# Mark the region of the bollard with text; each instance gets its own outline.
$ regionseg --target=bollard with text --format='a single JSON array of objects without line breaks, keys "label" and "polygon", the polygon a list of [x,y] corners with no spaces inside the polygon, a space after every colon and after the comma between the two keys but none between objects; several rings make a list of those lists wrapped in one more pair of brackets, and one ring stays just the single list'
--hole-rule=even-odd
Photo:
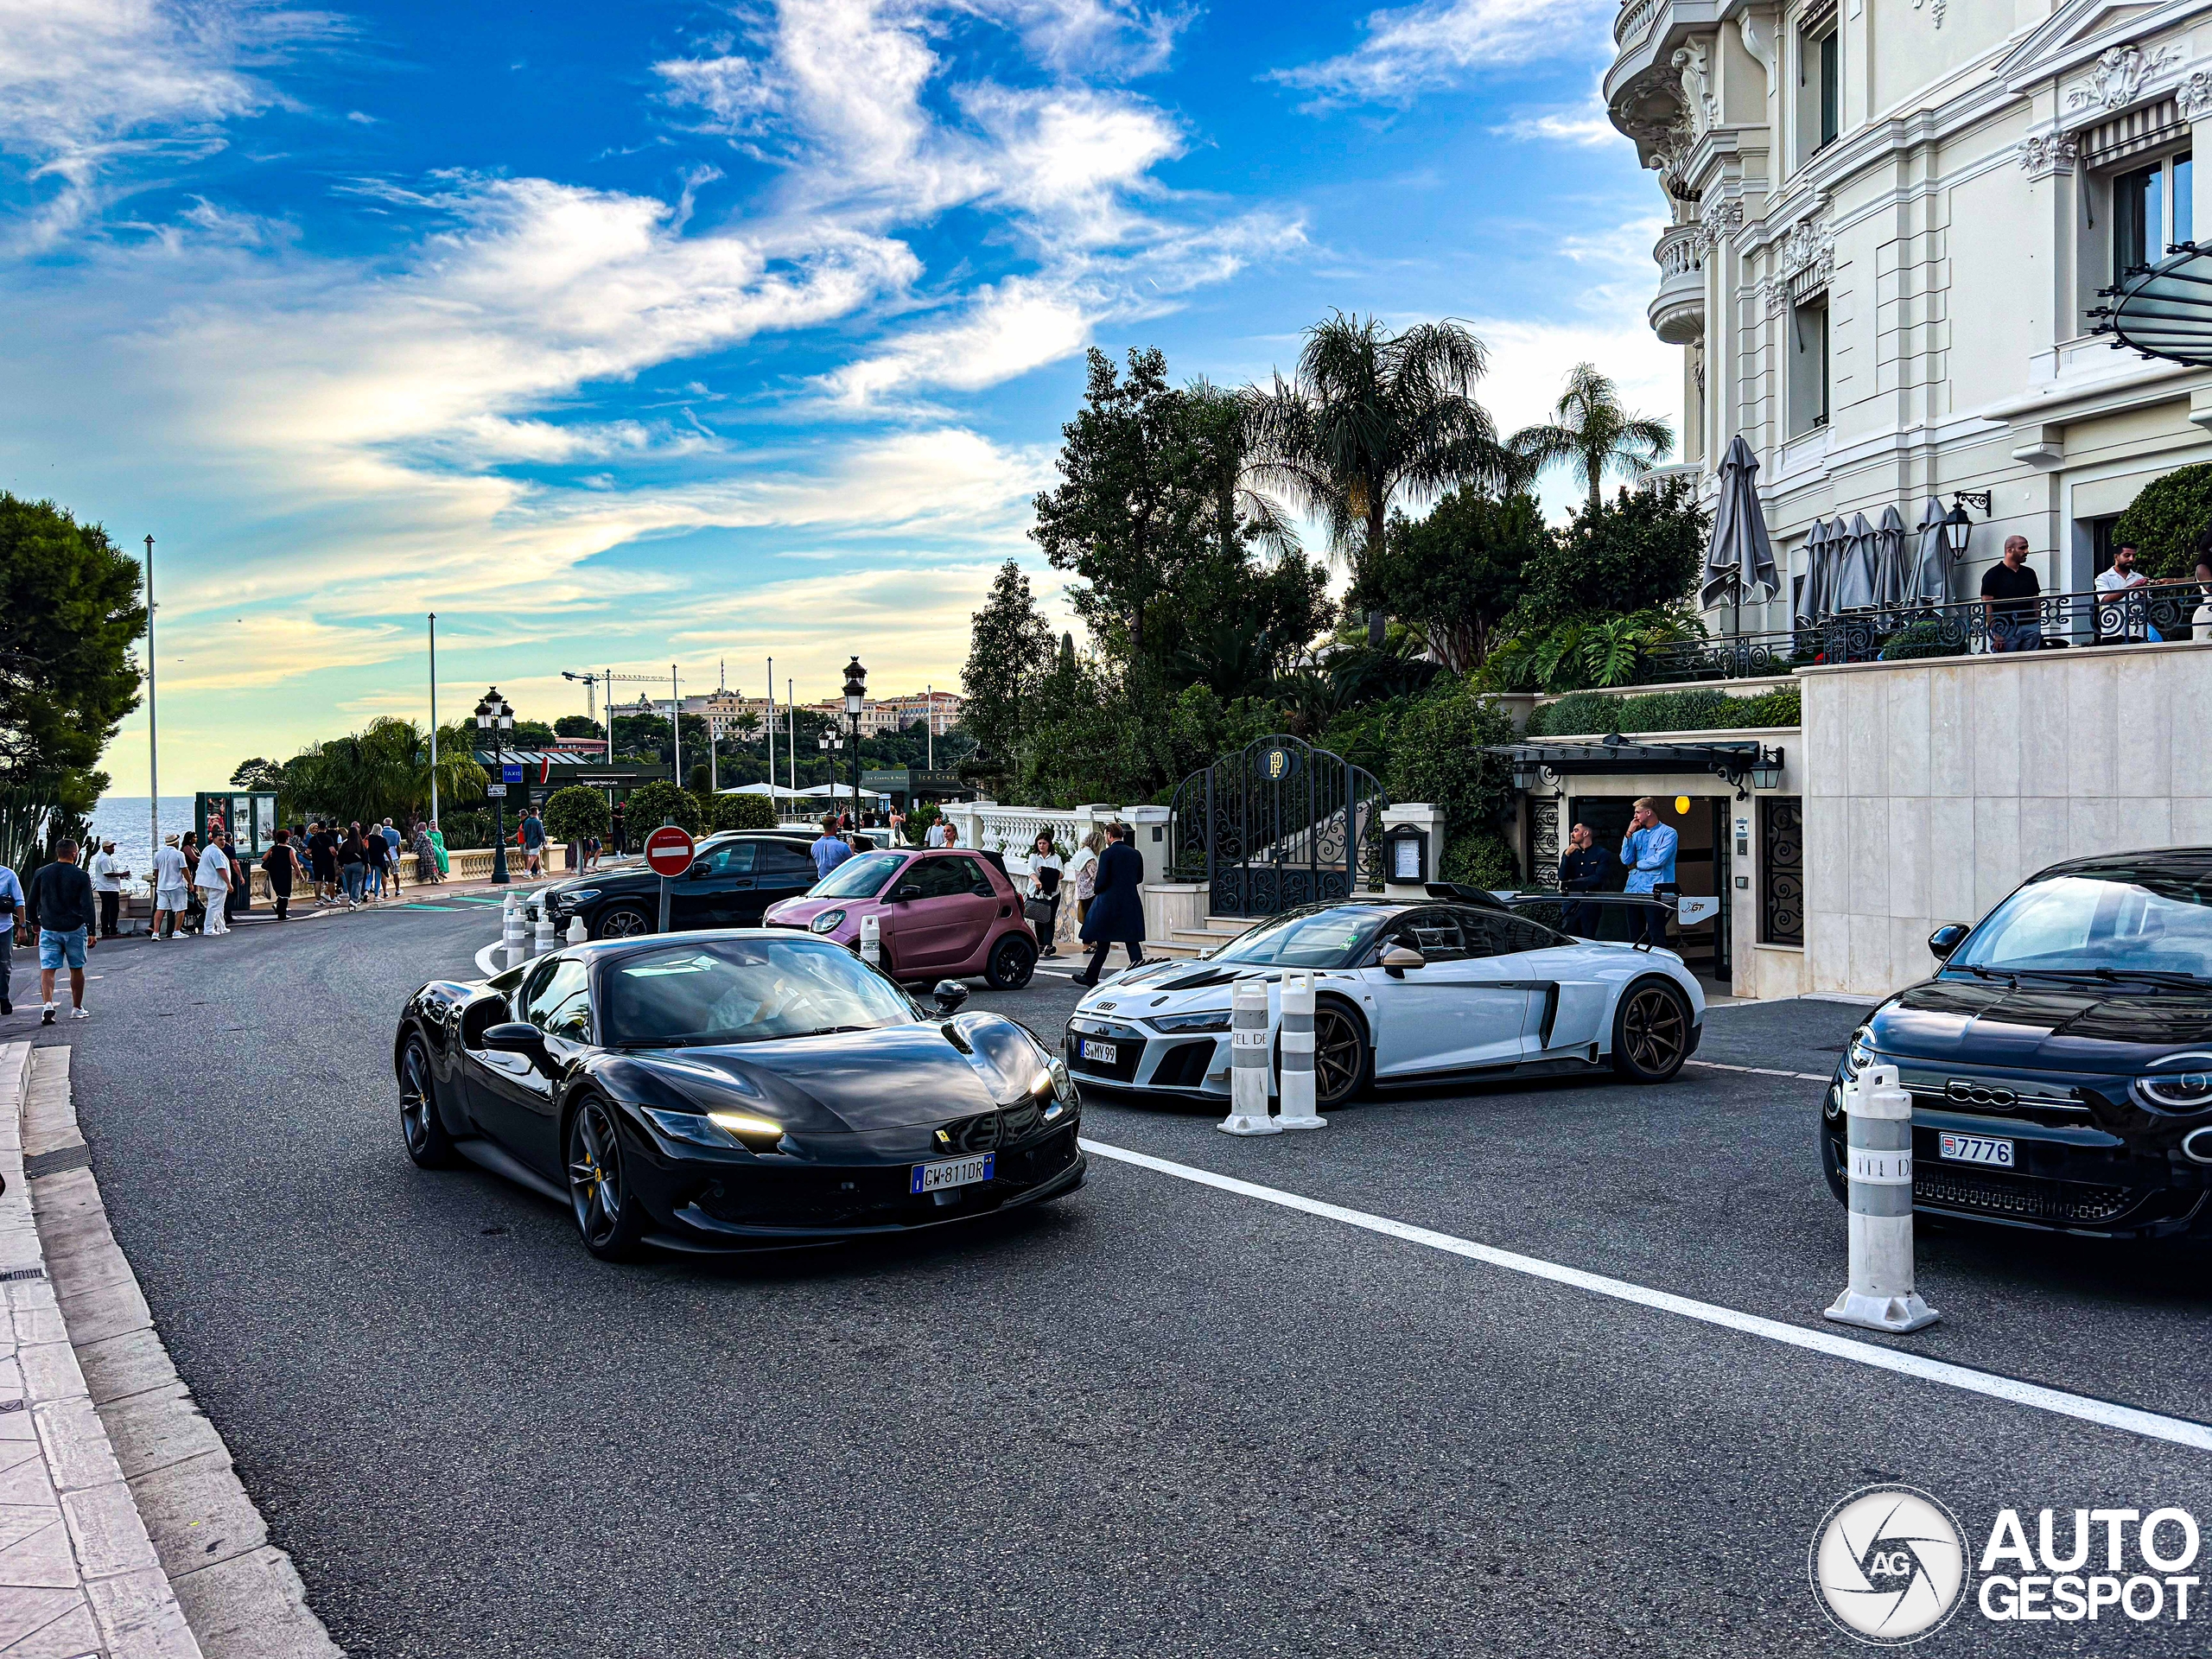
[{"label": "bollard with text", "polygon": [[505,967],[514,968],[525,959],[527,948],[520,894],[510,892],[502,907],[502,943]]},{"label": "bollard with text", "polygon": [[1268,997],[1265,983],[1256,979],[1239,980],[1233,989],[1231,1028],[1232,1071],[1231,1112],[1217,1128],[1228,1134],[1246,1136],[1275,1135],[1282,1130],[1269,1113]]},{"label": "bollard with text", "polygon": [[671,931],[673,882],[688,873],[695,859],[695,844],[689,833],[671,822],[654,830],[646,838],[644,855],[648,866],[660,879],[658,931],[664,934]]},{"label": "bollard with text", "polygon": [[550,908],[541,898],[535,906],[537,918],[533,933],[531,956],[537,956],[548,953],[557,948],[560,942],[556,925],[551,917]]},{"label": "bollard with text", "polygon": [[1897,1334],[1918,1330],[1938,1320],[1938,1312],[1928,1306],[1915,1290],[1911,1096],[1900,1087],[1896,1067],[1877,1065],[1842,1086],[1848,1146],[1848,1282],[1845,1292],[1824,1312],[1827,1319]]},{"label": "bollard with text", "polygon": [[869,966],[880,968],[881,963],[880,935],[880,918],[870,912],[863,917],[861,923],[859,943],[859,955]]},{"label": "bollard with text", "polygon": [[1281,1109],[1276,1122],[1284,1130],[1317,1129],[1327,1126],[1327,1120],[1316,1113],[1314,1027],[1316,1001],[1314,976],[1309,972],[1286,972],[1281,991],[1280,1077],[1278,1085]]}]

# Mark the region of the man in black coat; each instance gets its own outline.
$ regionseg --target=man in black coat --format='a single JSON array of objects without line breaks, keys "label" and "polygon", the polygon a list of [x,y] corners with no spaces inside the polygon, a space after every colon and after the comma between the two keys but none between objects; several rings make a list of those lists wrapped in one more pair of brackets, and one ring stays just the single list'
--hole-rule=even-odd
[{"label": "man in black coat", "polygon": [[1143,856],[1131,842],[1131,832],[1128,825],[1116,823],[1109,828],[1109,842],[1098,859],[1093,897],[1078,937],[1094,948],[1084,972],[1074,979],[1076,985],[1096,987],[1111,944],[1125,944],[1132,969],[1141,963],[1145,926],[1139,889],[1145,874]]}]

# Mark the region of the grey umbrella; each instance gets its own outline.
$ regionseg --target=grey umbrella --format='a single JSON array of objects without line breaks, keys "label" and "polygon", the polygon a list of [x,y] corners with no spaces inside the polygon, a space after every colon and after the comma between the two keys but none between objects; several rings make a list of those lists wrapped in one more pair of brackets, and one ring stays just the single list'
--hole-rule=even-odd
[{"label": "grey umbrella", "polygon": [[1875,535],[1876,601],[1887,614],[1895,613],[1907,603],[1912,572],[1912,551],[1902,516],[1894,505],[1885,506]]},{"label": "grey umbrella", "polygon": [[1875,603],[1875,531],[1862,512],[1853,516],[1839,550],[1833,600],[1834,609],[1840,611],[1870,607]]},{"label": "grey umbrella", "polygon": [[1700,596],[1701,607],[1709,609],[1726,599],[1738,607],[1737,630],[1740,632],[1740,606],[1747,596],[1758,603],[1773,598],[1780,586],[1768,531],[1754,481],[1759,466],[1754,454],[1740,433],[1732,440],[1719,468],[1719,496]]},{"label": "grey umbrella", "polygon": [[1939,500],[1932,496],[1927,499],[1916,529],[1916,548],[1907,598],[1916,604],[1943,605],[1949,601],[1949,554],[1941,529],[1946,514]]},{"label": "grey umbrella", "polygon": [[1832,586],[1829,552],[1831,529],[1827,520],[1816,518],[1808,532],[1804,546],[1807,565],[1806,582],[1799,601],[1799,621],[1809,623],[1821,620],[1827,613]]}]

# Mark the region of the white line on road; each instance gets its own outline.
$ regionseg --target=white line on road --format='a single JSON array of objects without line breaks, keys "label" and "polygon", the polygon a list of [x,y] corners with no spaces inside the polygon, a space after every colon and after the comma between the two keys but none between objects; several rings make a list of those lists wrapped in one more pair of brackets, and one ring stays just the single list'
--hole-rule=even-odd
[{"label": "white line on road", "polygon": [[503,938],[495,940],[483,947],[476,955],[474,960],[480,975],[487,978],[499,971],[499,968],[491,959],[503,949],[504,941]]},{"label": "white line on road", "polygon": [[1827,1075],[1802,1073],[1775,1069],[1745,1066],[1692,1058],[1682,1062],[1686,1066],[1739,1073],[1789,1077],[1794,1079],[1826,1083],[1831,1080]]},{"label": "white line on road", "polygon": [[1821,1354],[2195,1449],[2212,1452],[2212,1427],[1986,1372],[1683,1297],[1156,1157],[1085,1138],[1079,1144],[1094,1154],[1541,1279]]}]

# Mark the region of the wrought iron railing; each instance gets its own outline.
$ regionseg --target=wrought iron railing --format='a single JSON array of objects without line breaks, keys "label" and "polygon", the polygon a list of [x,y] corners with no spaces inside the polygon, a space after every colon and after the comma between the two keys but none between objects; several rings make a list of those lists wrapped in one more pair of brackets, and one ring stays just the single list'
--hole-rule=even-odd
[{"label": "wrought iron railing", "polygon": [[2191,638],[2192,617],[2209,597],[2193,582],[2162,582],[2113,592],[2064,592],[2014,600],[1970,599],[1942,605],[1859,608],[1781,631],[1717,635],[1655,647],[1642,659],[1641,677],[1647,683],[1785,675],[1802,666],[1885,661]]}]

